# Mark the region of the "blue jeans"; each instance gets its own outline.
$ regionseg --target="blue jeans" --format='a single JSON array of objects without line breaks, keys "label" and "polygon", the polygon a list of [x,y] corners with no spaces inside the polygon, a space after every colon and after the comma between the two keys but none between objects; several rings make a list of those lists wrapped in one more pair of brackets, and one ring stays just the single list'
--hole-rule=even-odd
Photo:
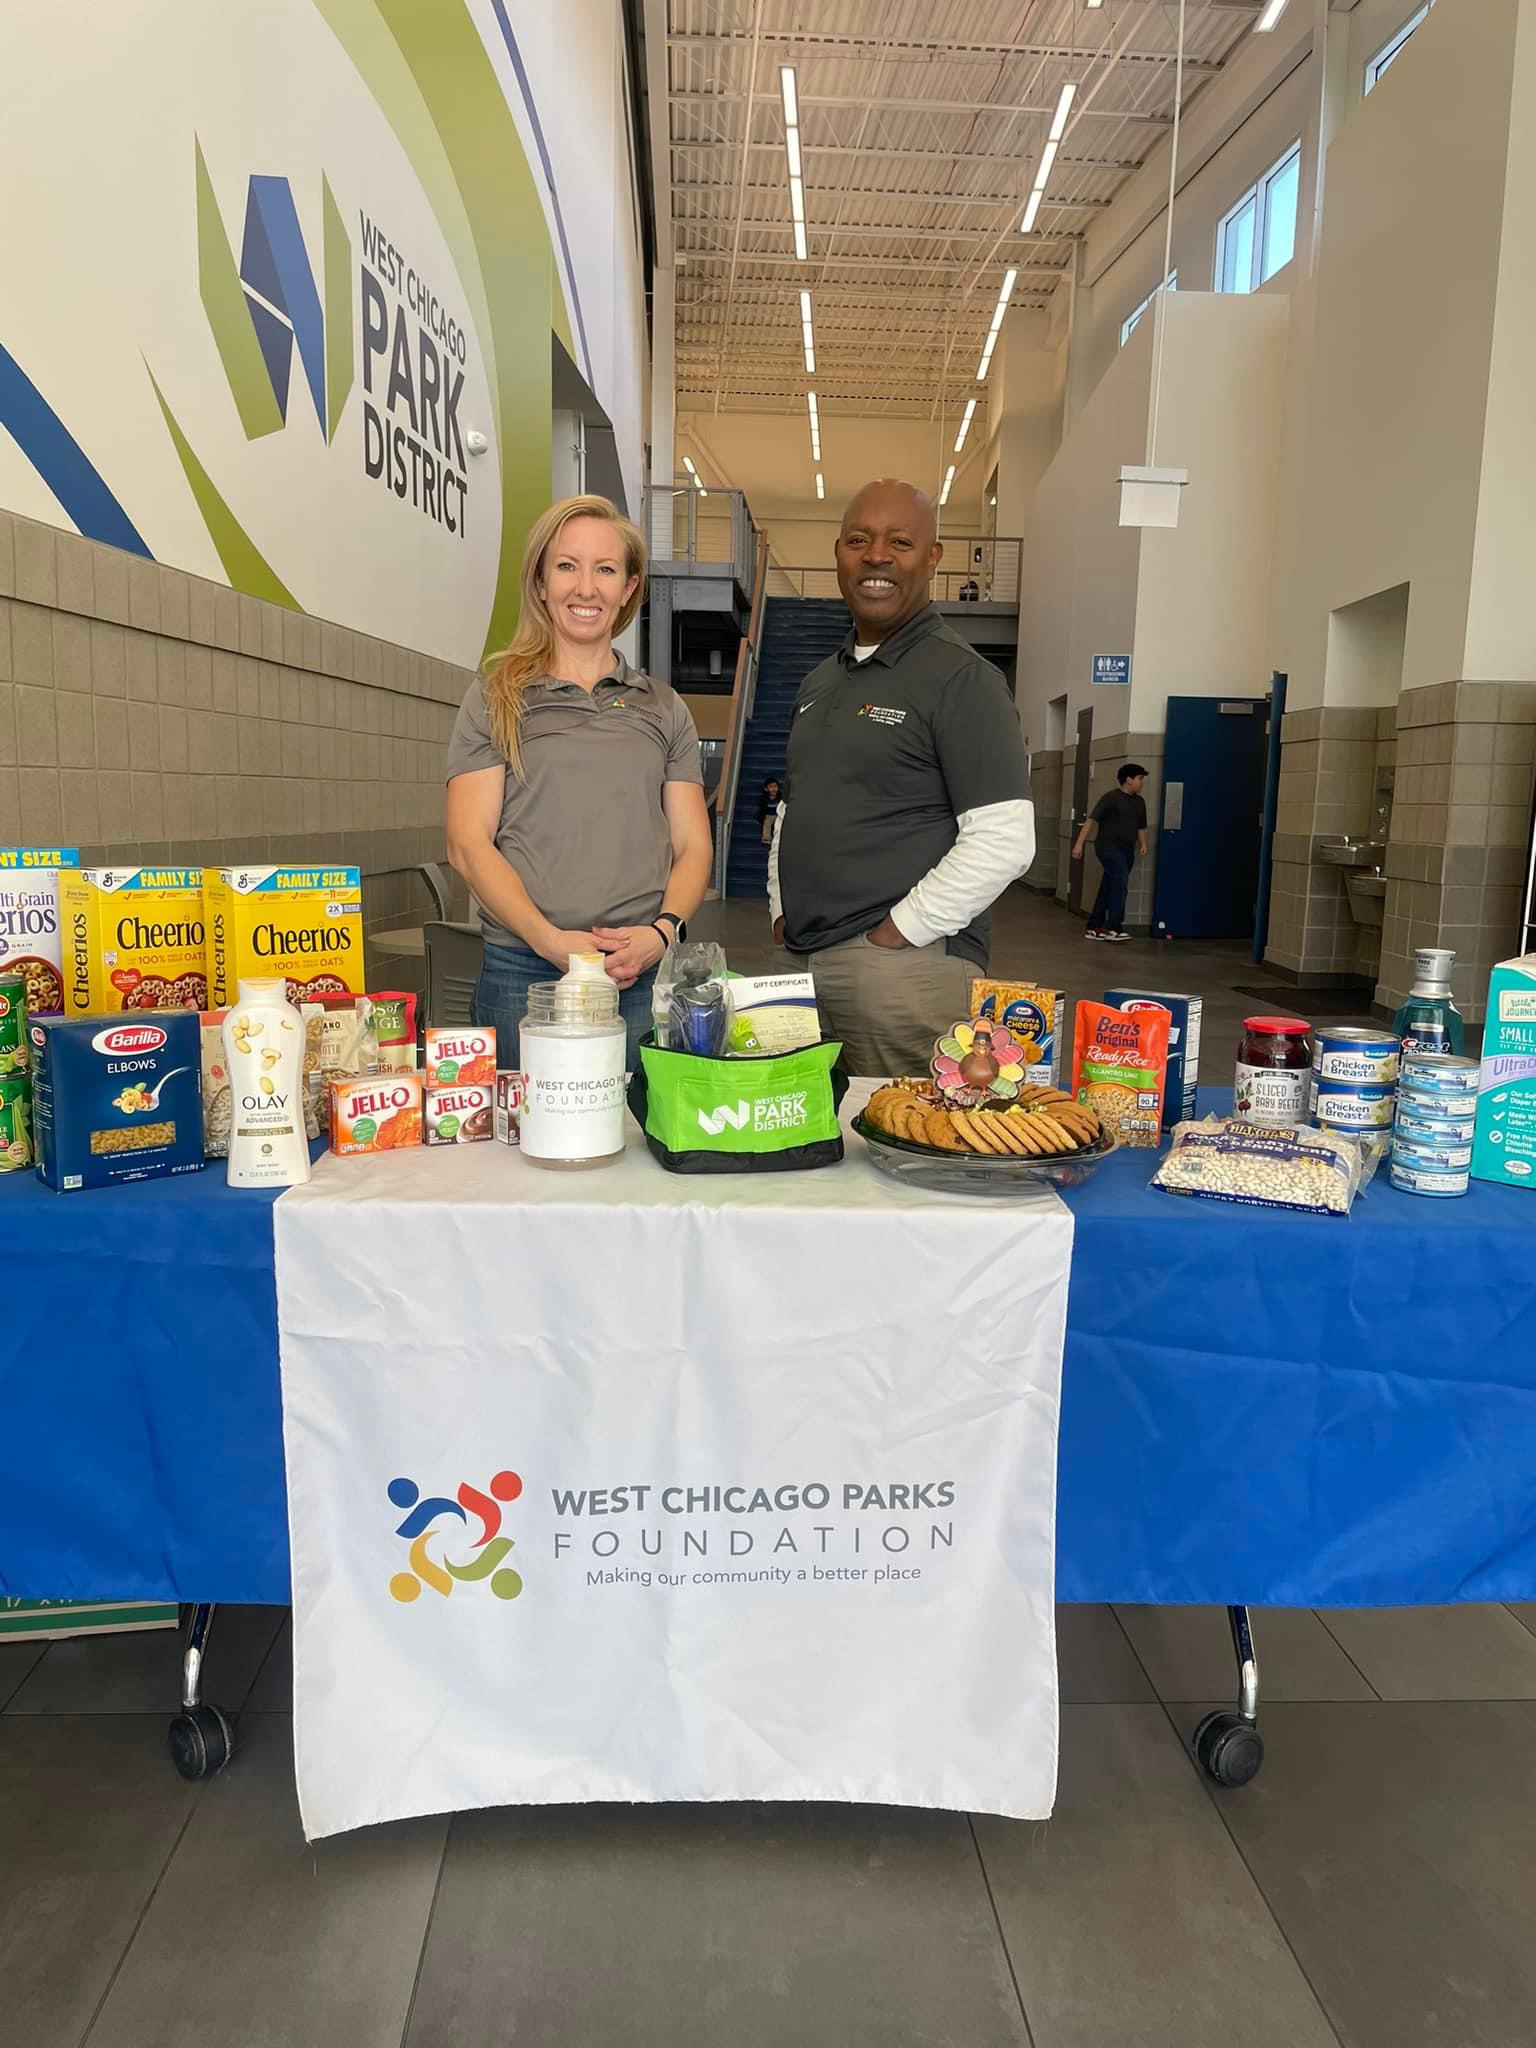
[{"label": "blue jeans", "polygon": [[[484,962],[472,1001],[473,1020],[478,1026],[496,1028],[498,1039],[498,1067],[514,1068],[520,1065],[519,1032],[526,1010],[528,991],[533,984],[558,981],[561,972],[541,956],[522,945],[485,944]],[[652,985],[656,974],[654,969],[641,976],[629,989],[620,991],[620,1011],[627,1033],[627,1063],[631,1072],[638,1064],[639,1039],[652,1028]]]},{"label": "blue jeans", "polygon": [[1123,930],[1129,879],[1134,857],[1129,850],[1108,846],[1097,849],[1103,873],[1088,924],[1091,929]]}]

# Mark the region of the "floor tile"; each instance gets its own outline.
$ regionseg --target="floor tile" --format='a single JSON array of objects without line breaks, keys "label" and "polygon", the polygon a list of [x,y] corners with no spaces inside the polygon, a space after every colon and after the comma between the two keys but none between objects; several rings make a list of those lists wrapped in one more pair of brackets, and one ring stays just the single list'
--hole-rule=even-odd
[{"label": "floor tile", "polygon": [[44,1653],[47,1644],[40,1642],[0,1642],[0,1713],[3,1713],[8,1703]]},{"label": "floor tile", "polygon": [[[180,1701],[182,1638],[176,1630],[157,1630],[119,1635],[71,1639],[52,1643],[4,1709],[9,1714],[176,1713]],[[215,1612],[205,1664],[203,1698],[229,1711],[238,1711],[287,1611],[275,1607],[225,1606]]]},{"label": "floor tile", "polygon": [[405,2048],[457,2048],[490,2041],[548,2048],[665,2043],[667,2048],[1026,2048],[1027,2037],[965,1816],[881,1808],[766,1805],[656,1808],[573,1807],[459,1817],[454,1824]]},{"label": "floor tile", "polygon": [[1065,1603],[1057,1606],[1056,1619],[1060,1698],[1063,1704],[1105,1704],[1149,1702],[1157,1697],[1111,1606]]},{"label": "floor tile", "polygon": [[1347,2048],[1529,2048],[1536,2029],[1536,1946],[1531,1939],[1531,1902],[1536,1895],[1536,1708],[1529,1704],[1423,1703],[1279,1705],[1261,1717],[1268,1749],[1264,1769],[1247,1788],[1217,1795],[1229,1828]]},{"label": "floor tile", "polygon": [[1536,1603],[1509,1603],[1509,1611],[1514,1614],[1529,1631],[1536,1635]]},{"label": "floor tile", "polygon": [[76,2048],[199,1795],[171,1768],[160,1725],[144,1716],[11,1717],[0,1724],[0,2036],[20,2048]]},{"label": "floor tile", "polygon": [[1452,1606],[1324,1611],[1320,1617],[1384,1700],[1536,1700],[1536,1637],[1503,1605],[1462,1604]]},{"label": "floor tile", "polygon": [[[1160,1696],[1165,1701],[1236,1699],[1237,1671],[1226,1608],[1215,1606],[1121,1606],[1115,1610]],[[1307,1609],[1252,1609],[1251,1620],[1263,1699],[1369,1700],[1374,1697],[1370,1686],[1320,1621]]]},{"label": "floor tile", "polygon": [[976,1832],[1036,2048],[1231,2048],[1337,2048],[1336,2040],[1161,1706],[1072,1707],[1063,1713],[1062,1770],[1056,1817],[1045,1827],[978,1816]]},{"label": "floor tile", "polygon": [[245,1712],[291,1712],[293,1688],[292,1657],[292,1611],[283,1610],[283,1620],[245,1701]]},{"label": "floor tile", "polygon": [[240,1723],[240,1746],[230,1770],[210,1781],[90,2035],[89,2048],[207,2048],[227,2043],[243,2048],[398,2048],[440,1864],[447,1823],[439,1819],[407,1822],[305,1845],[298,1821],[288,1716],[246,1714]]}]

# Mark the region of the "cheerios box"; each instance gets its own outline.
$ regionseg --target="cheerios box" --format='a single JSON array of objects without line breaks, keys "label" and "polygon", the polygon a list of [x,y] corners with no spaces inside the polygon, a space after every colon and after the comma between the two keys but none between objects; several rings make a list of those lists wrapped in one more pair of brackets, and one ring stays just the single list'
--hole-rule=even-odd
[{"label": "cheerios box", "polygon": [[76,1018],[128,1011],[171,1009],[201,1010],[208,1007],[202,872],[198,868],[100,867],[60,871],[58,881],[64,1014]]},{"label": "cheerios box", "polygon": [[365,993],[361,882],[358,866],[307,866],[210,868],[203,875],[207,923],[207,967],[210,1001],[216,1006],[233,1001],[240,979],[284,975],[289,1001],[297,1003],[323,996]]},{"label": "cheerios box", "polygon": [[204,1156],[199,1015],[179,1010],[86,1019],[45,1018],[29,1021],[38,1177],[57,1192],[87,1190],[202,1169]]},{"label": "cheerios box", "polygon": [[27,985],[26,1007],[29,1015],[61,1014],[64,1008],[60,941],[59,872],[79,867],[78,849],[68,848],[0,847],[0,974],[21,974]]}]

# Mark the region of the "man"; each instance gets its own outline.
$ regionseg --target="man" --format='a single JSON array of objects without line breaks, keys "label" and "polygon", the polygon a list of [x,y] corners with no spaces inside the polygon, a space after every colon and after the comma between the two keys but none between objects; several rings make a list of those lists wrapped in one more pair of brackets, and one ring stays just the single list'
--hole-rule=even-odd
[{"label": "man", "polygon": [[1019,721],[1001,675],[944,622],[927,593],[941,554],[931,501],[911,484],[885,479],[865,486],[847,507],[834,548],[839,587],[855,622],[845,644],[808,676],[797,698],[787,754],[787,790],[770,854],[769,891],[775,938],[787,945],[794,968],[813,972],[825,1031],[843,1041],[849,1071],[873,1077],[926,1072],[934,1041],[970,1011],[970,980],[987,966],[991,904],[1034,858],[1034,819]]},{"label": "man", "polygon": [[1128,885],[1135,856],[1147,854],[1147,813],[1142,791],[1147,771],[1141,764],[1127,763],[1118,770],[1118,789],[1104,794],[1082,824],[1071,852],[1072,859],[1082,859],[1087,840],[1094,839],[1102,870],[1101,881],[1085,933],[1086,939],[1122,943],[1131,936],[1123,929]]}]

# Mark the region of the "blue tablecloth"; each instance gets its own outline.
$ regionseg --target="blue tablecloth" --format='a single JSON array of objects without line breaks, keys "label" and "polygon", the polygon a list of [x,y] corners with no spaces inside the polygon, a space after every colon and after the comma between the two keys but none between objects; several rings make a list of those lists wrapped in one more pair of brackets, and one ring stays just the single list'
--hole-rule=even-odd
[{"label": "blue tablecloth", "polygon": [[[1379,1178],[1348,1219],[1310,1218],[1171,1197],[1148,1189],[1152,1154],[1120,1153],[1067,1198],[1077,1214],[1060,1447],[1059,1592],[1064,1600],[1372,1605],[1536,1598],[1536,1193],[1480,1186],[1451,1203],[1399,1196]],[[217,1170],[118,1191],[56,1197],[26,1175],[0,1176],[6,1343],[0,1362],[0,1593],[15,1597],[287,1601],[289,1581],[278,1384],[270,1197],[228,1192]]]}]

